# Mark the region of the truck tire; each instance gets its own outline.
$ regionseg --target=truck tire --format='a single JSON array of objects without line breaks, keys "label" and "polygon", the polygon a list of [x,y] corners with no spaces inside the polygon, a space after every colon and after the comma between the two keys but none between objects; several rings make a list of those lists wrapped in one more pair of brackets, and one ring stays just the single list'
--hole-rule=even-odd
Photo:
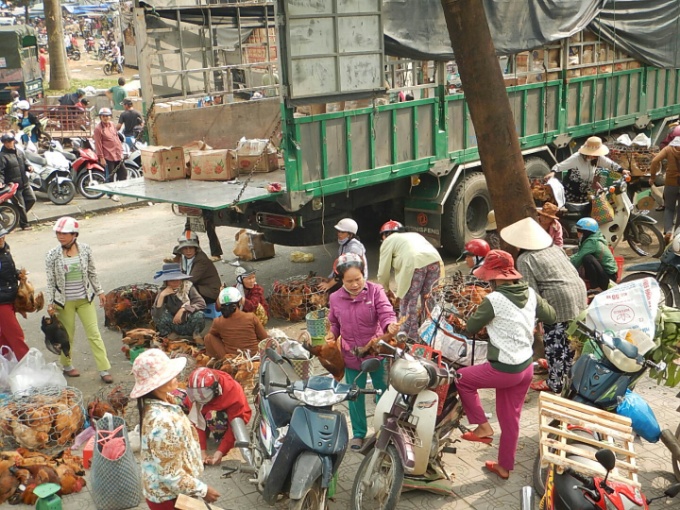
[{"label": "truck tire", "polygon": [[444,249],[448,254],[456,256],[461,253],[467,240],[474,238],[480,238],[484,236],[487,223],[487,216],[492,207],[484,175],[480,172],[475,172],[465,176],[459,183],[446,201],[442,218],[442,244]]},{"label": "truck tire", "polygon": [[550,165],[544,160],[538,157],[530,157],[525,160],[525,169],[528,176],[531,179],[544,178],[551,170]]}]

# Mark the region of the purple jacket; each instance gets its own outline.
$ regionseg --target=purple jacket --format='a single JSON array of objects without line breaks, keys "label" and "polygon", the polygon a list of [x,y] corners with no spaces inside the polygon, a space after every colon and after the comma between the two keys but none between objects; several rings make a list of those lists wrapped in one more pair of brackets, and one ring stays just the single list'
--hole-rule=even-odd
[{"label": "purple jacket", "polygon": [[396,322],[396,316],[382,286],[371,282],[366,282],[366,286],[354,300],[343,287],[330,296],[330,307],[329,320],[334,337],[342,336],[341,348],[346,365],[350,369],[359,370],[362,360],[350,353],[353,348],[364,346],[372,339],[383,334],[389,324]]}]

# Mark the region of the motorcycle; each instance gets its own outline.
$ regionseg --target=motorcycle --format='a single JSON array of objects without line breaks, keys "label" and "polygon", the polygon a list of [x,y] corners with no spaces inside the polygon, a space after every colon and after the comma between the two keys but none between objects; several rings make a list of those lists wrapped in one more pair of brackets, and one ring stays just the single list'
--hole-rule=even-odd
[{"label": "motorcycle", "polygon": [[[444,362],[439,352],[423,345],[410,346],[410,353],[381,341],[379,345],[393,353],[393,362],[390,371],[390,386],[377,403],[374,418],[375,435],[368,438],[360,452],[366,455],[359,468],[353,484],[349,507],[354,510],[391,510],[397,507],[405,478],[412,479],[426,484],[428,480],[449,478],[441,463],[442,453],[456,453],[456,449],[449,446],[452,441],[449,437],[454,428],[466,430],[460,423],[463,412],[455,390],[456,370]],[[402,332],[397,334],[397,343],[404,342],[406,335]]]},{"label": "motorcycle", "polygon": [[120,74],[124,73],[123,72],[124,55],[120,57],[120,63],[118,63],[114,57],[109,54],[106,58],[107,62],[104,64],[103,69],[104,74],[108,76],[115,72]]},{"label": "motorcycle", "polygon": [[678,234],[665,250],[661,256],[659,261],[633,265],[625,269],[633,272],[621,280],[621,283],[627,282],[649,277],[654,278],[658,282],[662,292],[664,302],[667,306],[676,307],[680,306],[680,234]]},{"label": "motorcycle", "polygon": [[[663,252],[665,245],[663,234],[656,226],[657,221],[649,216],[644,212],[636,212],[632,203],[626,191],[628,185],[625,177],[615,181],[606,189],[598,191],[598,193],[608,193],[614,209],[614,218],[609,222],[600,225],[600,230],[614,249],[622,239],[626,241],[632,250],[640,256],[660,257]],[[591,214],[591,202],[583,203],[570,203],[566,202],[558,221],[562,224],[566,244],[578,244],[576,223],[582,218]]]},{"label": "motorcycle", "polygon": [[81,55],[80,51],[76,48],[72,47],[68,47],[66,51],[67,55],[67,58],[70,60],[79,61],[81,57]]},{"label": "motorcycle", "polygon": [[19,206],[15,198],[14,198],[18,189],[18,183],[11,183],[11,184],[0,187],[0,226],[10,232],[15,229],[19,222],[19,217],[20,211]]},{"label": "motorcycle", "polygon": [[[236,444],[246,461],[235,467],[226,465],[227,477],[239,471],[254,474],[252,479],[268,504],[275,505],[280,495],[288,494],[290,509],[325,509],[334,478],[350,443],[345,415],[332,407],[344,401],[356,399],[360,394],[375,394],[375,390],[360,389],[355,385],[342,384],[327,376],[312,376],[307,380],[299,379],[290,362],[268,347],[261,358],[255,404],[255,413],[249,437],[245,424],[240,417],[229,422],[236,437]],[[378,359],[367,359],[361,366],[362,372],[373,372],[379,367]]]},{"label": "motorcycle", "polygon": [[77,158],[72,164],[72,166],[75,176],[76,187],[79,193],[87,199],[98,199],[103,196],[103,192],[90,190],[89,188],[106,182],[106,176],[105,169],[99,164],[99,160],[94,149],[94,143],[91,139],[82,141],[75,139],[72,142],[73,151]]},{"label": "motorcycle", "polygon": [[616,465],[616,456],[610,449],[597,449],[589,444],[592,438],[597,438],[598,434],[582,428],[571,430],[573,435],[583,439],[582,441],[575,439],[568,440],[568,444],[578,444],[580,450],[590,451],[594,453],[595,461],[577,454],[568,453],[567,457],[570,461],[586,466],[591,471],[597,469],[598,465],[605,469],[606,473],[605,477],[597,476],[588,476],[576,471],[572,467],[567,467],[559,474],[555,467],[550,468],[548,484],[548,488],[541,502],[540,508],[547,510],[633,510],[637,508],[647,510],[652,502],[662,499],[676,497],[680,492],[680,484],[673,484],[665,490],[662,496],[648,499],[636,488],[622,482],[608,481],[609,475]]},{"label": "motorcycle", "polygon": [[101,38],[98,43],[98,47],[96,55],[97,60],[104,60],[108,53],[108,46],[106,43],[105,39]]},{"label": "motorcycle", "polygon": [[84,44],[86,52],[88,53],[92,53],[96,51],[96,46],[95,41],[93,37],[89,37],[85,39],[85,44]]},{"label": "motorcycle", "polygon": [[[29,183],[34,191],[45,193],[51,201],[56,205],[65,205],[72,201],[75,195],[76,189],[71,177],[71,172],[67,161],[61,155],[61,159],[55,158],[59,153],[52,153],[51,157],[51,161],[44,157],[28,151],[23,153],[34,169],[29,174]],[[56,164],[55,161],[66,161],[66,165],[60,164]]]}]

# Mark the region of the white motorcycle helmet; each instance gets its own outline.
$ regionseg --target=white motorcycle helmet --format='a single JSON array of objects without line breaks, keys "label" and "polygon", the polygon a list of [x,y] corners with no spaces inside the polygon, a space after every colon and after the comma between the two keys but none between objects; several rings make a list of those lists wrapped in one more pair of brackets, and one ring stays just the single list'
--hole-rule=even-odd
[{"label": "white motorcycle helmet", "polygon": [[432,383],[433,374],[420,362],[416,360],[396,359],[390,371],[390,384],[400,393],[407,395],[415,395],[429,387]]}]

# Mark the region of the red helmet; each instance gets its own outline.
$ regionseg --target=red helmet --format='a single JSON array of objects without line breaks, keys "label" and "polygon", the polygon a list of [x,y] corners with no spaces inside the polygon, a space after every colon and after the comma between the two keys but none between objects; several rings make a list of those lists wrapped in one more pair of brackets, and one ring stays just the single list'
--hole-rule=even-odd
[{"label": "red helmet", "polygon": [[478,257],[485,257],[490,250],[490,246],[485,240],[481,239],[474,239],[467,242],[464,247],[464,255],[470,255]]},{"label": "red helmet", "polygon": [[385,233],[392,233],[397,232],[403,229],[405,227],[400,222],[393,220],[389,220],[388,222],[384,223],[381,227],[379,232],[381,235]]},{"label": "red helmet", "polygon": [[221,394],[220,388],[217,378],[212,370],[204,367],[199,367],[192,372],[189,377],[187,391],[187,395],[191,401],[199,403],[207,403],[217,395]]}]

